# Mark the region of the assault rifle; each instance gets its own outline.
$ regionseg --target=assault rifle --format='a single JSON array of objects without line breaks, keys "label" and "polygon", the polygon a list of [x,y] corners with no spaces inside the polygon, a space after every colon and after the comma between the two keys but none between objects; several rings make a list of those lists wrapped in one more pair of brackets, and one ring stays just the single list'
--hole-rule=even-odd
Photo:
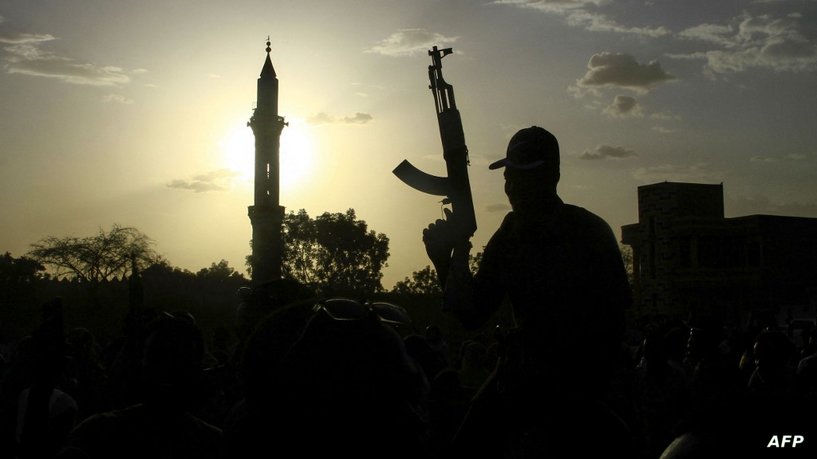
[{"label": "assault rifle", "polygon": [[398,178],[413,188],[425,193],[447,197],[441,202],[451,205],[451,212],[448,219],[457,237],[470,238],[475,232],[477,227],[467,169],[469,162],[460,114],[456,107],[452,85],[445,82],[442,73],[441,59],[454,51],[450,48],[439,50],[436,45],[428,53],[432,59],[432,64],[428,68],[430,87],[434,98],[437,117],[448,177],[440,177],[428,174],[418,169],[405,159],[392,171]]}]

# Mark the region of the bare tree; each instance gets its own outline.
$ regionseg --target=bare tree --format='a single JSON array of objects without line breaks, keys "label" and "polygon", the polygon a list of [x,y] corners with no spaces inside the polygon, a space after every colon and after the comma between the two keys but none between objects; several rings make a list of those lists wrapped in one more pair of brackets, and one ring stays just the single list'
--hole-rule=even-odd
[{"label": "bare tree", "polygon": [[153,249],[154,242],[138,229],[114,224],[110,231],[100,228],[97,235],[86,237],[61,237],[49,236],[32,245],[32,249],[27,256],[51,268],[53,276],[59,278],[74,278],[84,282],[93,283],[125,277],[131,273],[133,258],[137,268],[141,270],[163,259]]}]

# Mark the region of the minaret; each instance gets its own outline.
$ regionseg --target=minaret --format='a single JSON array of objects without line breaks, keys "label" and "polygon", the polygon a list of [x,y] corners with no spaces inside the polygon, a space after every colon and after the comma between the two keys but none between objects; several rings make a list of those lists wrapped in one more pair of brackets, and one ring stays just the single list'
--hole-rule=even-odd
[{"label": "minaret", "polygon": [[248,124],[252,129],[255,139],[255,168],[254,205],[247,207],[253,230],[251,263],[253,283],[258,284],[281,278],[282,272],[281,268],[283,248],[281,229],[285,209],[279,203],[279,156],[280,136],[285,123],[284,118],[278,115],[278,81],[270,57],[270,42],[266,41],[267,56],[257,83],[257,105]]}]

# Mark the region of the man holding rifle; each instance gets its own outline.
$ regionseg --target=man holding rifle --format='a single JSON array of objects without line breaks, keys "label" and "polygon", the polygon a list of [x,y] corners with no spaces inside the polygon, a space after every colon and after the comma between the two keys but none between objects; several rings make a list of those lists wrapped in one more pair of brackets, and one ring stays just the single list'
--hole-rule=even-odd
[{"label": "man holding rifle", "polygon": [[423,231],[423,241],[444,289],[444,308],[456,315],[466,328],[475,329],[483,325],[507,298],[511,302],[517,327],[504,341],[505,352],[496,371],[477,396],[456,441],[457,452],[474,457],[512,457],[543,453],[581,457],[601,453],[606,457],[629,448],[629,431],[604,401],[621,356],[620,346],[624,325],[624,311],[630,303],[630,290],[616,240],[607,222],[583,208],[563,203],[556,190],[560,176],[559,145],[553,134],[537,126],[519,130],[509,142],[506,157],[491,164],[490,169],[504,169],[505,191],[512,208],[485,248],[478,272],[472,275],[467,264],[470,242],[447,220],[438,220]]}]

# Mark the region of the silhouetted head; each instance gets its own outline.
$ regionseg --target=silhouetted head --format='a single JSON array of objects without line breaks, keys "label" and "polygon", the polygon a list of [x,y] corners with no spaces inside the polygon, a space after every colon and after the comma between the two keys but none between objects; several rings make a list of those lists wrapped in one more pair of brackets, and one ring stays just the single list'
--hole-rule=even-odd
[{"label": "silhouetted head", "polygon": [[164,314],[148,327],[143,353],[142,372],[146,403],[164,410],[173,411],[186,408],[200,375],[204,350],[202,334],[196,325],[187,320],[174,317],[168,314]]},{"label": "silhouetted head", "polygon": [[754,352],[755,364],[759,371],[766,373],[771,372],[775,372],[784,367],[795,354],[795,348],[787,336],[781,331],[764,331],[757,336],[754,346]]},{"label": "silhouetted head", "polygon": [[[349,300],[329,300],[316,304],[295,304],[272,314],[258,328],[248,343],[242,366],[246,385],[248,406],[260,417],[259,422],[266,424],[266,435],[281,435],[274,440],[281,447],[299,447],[305,457],[315,457],[318,452],[351,453],[355,457],[376,457],[375,450],[383,457],[391,457],[418,436],[423,424],[415,411],[426,390],[424,376],[409,357],[401,337],[373,311],[367,309],[365,305]],[[392,445],[393,449],[377,449],[383,445]]]},{"label": "silhouetted head", "polygon": [[236,329],[239,339],[246,339],[265,316],[287,305],[310,298],[314,297],[314,291],[302,284],[292,279],[278,279],[253,287],[242,287],[237,291],[238,303],[236,310]]},{"label": "silhouetted head", "polygon": [[657,333],[651,333],[644,339],[643,344],[644,357],[649,364],[661,365],[666,359],[663,337]]},{"label": "silhouetted head", "polygon": [[505,191],[514,210],[523,210],[553,198],[556,193],[556,186],[560,177],[560,167],[559,146],[555,136],[541,127],[533,126],[519,131],[509,141],[506,153],[506,157],[491,164],[488,169],[504,168],[505,186]]},{"label": "silhouetted head", "polygon": [[695,317],[690,322],[689,332],[687,344],[687,359],[691,362],[696,363],[704,358],[713,356],[719,354],[719,346],[724,338],[723,327],[722,323],[717,319],[710,317]]}]

